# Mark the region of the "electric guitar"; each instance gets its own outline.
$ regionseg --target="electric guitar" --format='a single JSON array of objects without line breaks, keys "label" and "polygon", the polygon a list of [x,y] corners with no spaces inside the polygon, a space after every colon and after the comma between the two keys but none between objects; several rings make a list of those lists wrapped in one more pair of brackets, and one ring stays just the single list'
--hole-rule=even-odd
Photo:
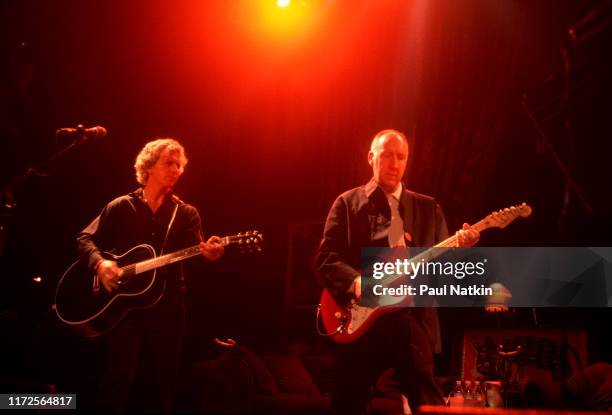
[{"label": "electric guitar", "polygon": [[[342,306],[337,303],[328,290],[324,289],[322,293],[317,315],[317,326],[318,328],[320,315],[324,330],[318,329],[321,335],[328,336],[338,343],[343,344],[351,343],[365,334],[374,322],[381,316],[390,312],[400,310],[401,304],[371,307],[360,306],[353,299],[350,304]],[[480,232],[493,227],[504,228],[519,217],[528,217],[531,213],[531,207],[524,203],[523,204],[497,211],[490,214],[471,227]],[[457,246],[457,236],[453,235],[435,246],[412,258],[411,262],[430,261],[446,251],[437,248],[451,248]],[[403,276],[399,275],[386,278],[386,283],[390,283]]]},{"label": "electric guitar", "polygon": [[[109,293],[104,289],[95,272],[88,268],[86,261],[79,260],[72,264],[63,274],[56,289],[54,309],[59,319],[85,337],[94,337],[102,334],[113,328],[129,310],[150,307],[156,304],[161,298],[165,290],[166,280],[157,276],[157,269],[201,254],[199,244],[194,246],[157,257],[154,248],[148,244],[136,245],[121,255],[117,255],[107,252],[103,253],[103,258],[116,261],[122,272],[117,289]],[[221,243],[225,246],[237,246],[241,253],[254,252],[261,252],[263,237],[257,230],[223,237]]]}]

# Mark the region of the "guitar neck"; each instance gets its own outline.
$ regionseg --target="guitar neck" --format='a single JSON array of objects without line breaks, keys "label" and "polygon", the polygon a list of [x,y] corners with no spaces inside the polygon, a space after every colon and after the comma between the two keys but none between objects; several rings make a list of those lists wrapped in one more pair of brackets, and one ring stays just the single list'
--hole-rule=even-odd
[{"label": "guitar neck", "polygon": [[[124,270],[129,268],[133,269],[133,274],[138,274],[162,267],[188,259],[201,254],[200,246],[199,244],[184,249],[167,254],[147,260],[126,266]],[[220,244],[224,246],[230,245],[240,237],[236,235],[222,237]]]},{"label": "guitar neck", "polygon": [[178,262],[179,262],[198,255],[201,253],[199,245],[195,245],[188,248],[147,260],[133,264],[127,267],[134,267],[134,274],[139,274],[145,272]]},{"label": "guitar neck", "polygon": [[[436,245],[411,258],[410,261],[415,263],[420,261],[429,262],[447,252],[451,249],[458,246],[458,237],[456,233]],[[471,228],[481,232],[493,226],[489,223],[487,217],[472,225]],[[392,283],[405,275],[402,274],[389,277],[386,279],[386,283]],[[439,249],[441,248],[447,248],[445,249]]]}]

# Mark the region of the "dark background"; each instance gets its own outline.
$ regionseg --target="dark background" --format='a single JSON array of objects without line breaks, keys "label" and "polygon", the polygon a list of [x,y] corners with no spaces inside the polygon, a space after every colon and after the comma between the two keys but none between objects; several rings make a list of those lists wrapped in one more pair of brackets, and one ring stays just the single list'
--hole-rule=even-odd
[{"label": "dark background", "polygon": [[[265,253],[256,257],[229,255],[216,264],[193,263],[187,300],[189,315],[185,363],[213,353],[210,338],[227,334],[256,349],[283,348],[291,339],[304,339],[312,348],[323,347],[314,334],[314,306],[297,308],[287,281],[316,290],[287,270],[290,223],[321,223],[337,194],[368,181],[367,152],[371,138],[380,128],[398,128],[411,136],[410,161],[405,181],[411,189],[434,196],[444,208],[451,231],[498,209],[525,201],[535,209],[531,218],[482,235],[482,244],[494,246],[610,246],[612,204],[610,110],[610,1],[366,1],[306,1],[284,17],[272,2],[226,1],[4,1],[0,4],[0,183],[14,190],[16,206],[6,218],[8,233],[0,261],[4,362],[9,377],[61,383],[72,372],[61,369],[67,359],[77,366],[88,361],[97,344],[73,338],[56,326],[49,311],[57,278],[74,257],[74,237],[110,199],[137,188],[132,167],[137,151],[154,136],[172,136],[184,143],[190,160],[176,193],[200,210],[206,235],[257,229],[265,234]],[[611,313],[606,309],[541,310],[540,325],[569,328],[589,322],[591,360],[610,360],[610,346],[602,336]],[[79,125],[103,125],[110,131],[105,139],[87,141],[39,175],[11,186],[11,180],[71,142],[53,136],[56,128]],[[441,372],[453,371],[451,337],[464,327],[486,326],[495,322],[479,310],[441,311],[446,350],[439,362]],[[588,206],[572,191],[547,146],[548,141],[570,173]],[[312,244],[296,245],[291,264],[308,265]],[[518,310],[507,319],[510,326],[534,325],[530,310]],[[547,141],[536,131],[522,103],[530,108]],[[42,276],[42,283],[32,283],[33,276]],[[574,24],[575,40],[567,31]]]}]

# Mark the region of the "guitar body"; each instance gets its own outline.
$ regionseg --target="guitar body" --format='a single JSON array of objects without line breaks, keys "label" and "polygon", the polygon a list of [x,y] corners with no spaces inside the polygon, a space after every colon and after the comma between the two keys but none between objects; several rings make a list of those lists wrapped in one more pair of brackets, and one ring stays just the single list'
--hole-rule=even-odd
[{"label": "guitar body", "polygon": [[369,329],[382,315],[398,310],[398,307],[363,307],[355,303],[345,306],[340,306],[335,300],[327,289],[324,289],[321,296],[320,303],[320,314],[322,323],[326,334],[337,343],[342,344],[347,344],[356,340],[366,333]]},{"label": "guitar body", "polygon": [[137,274],[128,265],[155,258],[155,249],[149,245],[137,245],[121,255],[116,255],[109,253],[103,253],[104,258],[116,261],[119,267],[123,267],[124,271],[121,278],[121,285],[110,293],[106,291],[101,282],[96,286],[96,274],[88,268],[84,261],[78,261],[71,265],[62,276],[56,289],[55,310],[60,320],[73,328],[80,334],[86,337],[94,337],[105,333],[117,324],[129,310],[133,309],[150,307],[159,301],[165,289],[165,282],[163,278],[157,278],[156,269]]}]

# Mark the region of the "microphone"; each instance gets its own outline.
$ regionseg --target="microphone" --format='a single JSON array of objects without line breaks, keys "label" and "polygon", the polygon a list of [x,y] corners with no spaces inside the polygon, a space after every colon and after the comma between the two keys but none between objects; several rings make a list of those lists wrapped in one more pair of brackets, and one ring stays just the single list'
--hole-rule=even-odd
[{"label": "microphone", "polygon": [[61,128],[56,131],[56,137],[64,136],[69,137],[78,137],[83,139],[88,138],[102,138],[107,135],[107,131],[104,127],[100,126],[90,127],[92,128],[86,128],[85,129],[83,125],[79,125],[75,128]]}]

